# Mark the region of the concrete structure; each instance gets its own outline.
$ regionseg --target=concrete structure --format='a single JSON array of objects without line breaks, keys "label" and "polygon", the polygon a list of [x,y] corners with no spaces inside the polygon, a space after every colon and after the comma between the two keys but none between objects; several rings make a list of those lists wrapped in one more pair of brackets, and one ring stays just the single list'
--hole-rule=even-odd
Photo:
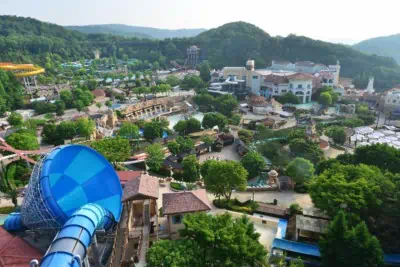
[{"label": "concrete structure", "polygon": [[400,85],[397,85],[396,87],[389,90],[385,92],[381,95],[381,98],[379,104],[379,110],[385,113],[386,114],[392,112],[397,109],[400,108]]},{"label": "concrete structure", "polygon": [[194,67],[198,64],[199,64],[201,60],[200,59],[200,55],[201,49],[198,47],[194,45],[192,46],[190,46],[187,50],[187,58],[185,64],[185,65],[190,67]]},{"label": "concrete structure", "polygon": [[368,85],[366,89],[366,93],[372,94],[375,93],[374,84],[374,79],[372,76],[369,80]]}]

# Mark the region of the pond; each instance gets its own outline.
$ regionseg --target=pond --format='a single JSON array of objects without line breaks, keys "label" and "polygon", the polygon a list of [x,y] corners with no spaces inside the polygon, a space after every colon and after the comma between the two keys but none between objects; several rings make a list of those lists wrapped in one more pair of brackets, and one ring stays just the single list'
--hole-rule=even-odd
[{"label": "pond", "polygon": [[[167,120],[169,121],[169,128],[171,129],[181,120],[186,120],[187,116],[183,114],[177,114],[175,115],[167,116]],[[190,116],[193,117],[202,122],[204,115],[203,113],[199,112],[195,113]]]}]

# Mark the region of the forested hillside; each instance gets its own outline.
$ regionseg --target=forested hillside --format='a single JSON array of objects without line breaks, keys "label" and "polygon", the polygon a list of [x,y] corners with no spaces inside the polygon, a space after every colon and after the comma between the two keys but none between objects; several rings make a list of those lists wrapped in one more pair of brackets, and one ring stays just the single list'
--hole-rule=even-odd
[{"label": "forested hillside", "polygon": [[395,34],[397,35],[384,36],[365,40],[359,43],[354,45],[353,48],[366,53],[370,54],[374,54],[382,56],[392,57],[396,60],[399,65],[400,63],[400,34]]},{"label": "forested hillside", "polygon": [[202,48],[204,58],[208,60],[213,68],[220,68],[224,66],[243,66],[246,60],[250,58],[255,59],[257,68],[267,67],[273,59],[277,59],[294,61],[299,60],[310,60],[318,63],[335,64],[338,59],[342,65],[341,76],[355,78],[356,87],[364,88],[370,75],[374,75],[376,88],[386,89],[400,83],[400,68],[393,59],[372,55],[367,55],[344,45],[333,44],[293,35],[284,38],[280,37],[272,37],[256,26],[242,22],[231,23],[205,32],[193,38],[179,38],[159,40],[140,39],[113,35],[97,34],[85,34],[69,30],[57,25],[44,23],[33,19],[3,16],[0,19],[0,61],[12,61],[17,63],[30,62],[45,65],[52,61],[59,61],[79,60],[83,58],[93,58],[93,51],[99,48],[102,57],[135,58],[151,63],[158,62],[161,67],[170,67],[170,61],[175,60],[179,63],[184,62],[187,47],[191,45],[197,45]]},{"label": "forested hillside", "polygon": [[156,39],[175,38],[192,37],[196,36],[202,32],[206,31],[206,29],[179,29],[175,30],[165,29],[161,29],[148,27],[132,26],[120,24],[105,24],[103,25],[98,25],[76,26],[68,26],[65,28],[79,31],[83,33],[89,33],[87,34],[96,33],[100,33],[118,35],[129,37]]}]

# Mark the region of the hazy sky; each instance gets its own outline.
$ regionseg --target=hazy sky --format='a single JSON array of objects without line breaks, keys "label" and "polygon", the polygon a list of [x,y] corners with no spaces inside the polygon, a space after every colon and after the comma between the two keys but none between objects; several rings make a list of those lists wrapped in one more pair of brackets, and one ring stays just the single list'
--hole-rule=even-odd
[{"label": "hazy sky", "polygon": [[255,24],[270,34],[285,36],[291,33],[328,41],[352,43],[356,41],[378,36],[400,33],[399,20],[400,0],[394,0],[253,0],[128,0],[0,0],[0,15],[16,15],[36,18],[45,21],[63,25],[81,25],[114,23],[172,29],[183,28],[215,28],[228,22],[239,21],[244,21]]}]

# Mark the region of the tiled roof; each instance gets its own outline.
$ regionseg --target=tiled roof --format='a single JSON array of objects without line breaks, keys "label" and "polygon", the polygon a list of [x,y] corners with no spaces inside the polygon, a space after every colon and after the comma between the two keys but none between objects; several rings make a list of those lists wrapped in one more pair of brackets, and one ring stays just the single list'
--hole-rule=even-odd
[{"label": "tiled roof", "polygon": [[286,77],[290,80],[294,79],[299,80],[314,80],[315,77],[312,75],[305,73],[297,73],[293,74]]},{"label": "tiled roof", "polygon": [[141,174],[141,176],[136,179],[131,180],[126,183],[125,186],[122,200],[123,202],[131,200],[149,198],[153,198],[158,199],[159,184],[159,180],[155,177],[151,176],[147,174]]},{"label": "tiled roof", "polygon": [[104,90],[100,89],[95,89],[97,90],[93,90],[92,93],[95,97],[105,97],[106,95]]},{"label": "tiled roof", "polygon": [[206,192],[203,188],[198,190],[175,193],[167,193],[163,194],[163,214],[167,215],[172,214],[178,214],[194,212],[203,211],[207,211],[212,210]]},{"label": "tiled roof", "polygon": [[284,84],[289,82],[287,77],[280,75],[271,74],[264,77],[264,79],[265,82],[270,82],[274,84]]},{"label": "tiled roof", "polygon": [[25,266],[29,266],[29,263],[34,259],[40,260],[43,255],[39,250],[31,246],[31,245],[21,238],[13,235],[7,232],[4,228],[0,226],[0,266],[21,267]]},{"label": "tiled roof", "polygon": [[131,180],[136,179],[140,176],[142,172],[140,171],[117,171],[117,174],[119,178],[121,185],[123,185],[124,186],[127,182]]}]

